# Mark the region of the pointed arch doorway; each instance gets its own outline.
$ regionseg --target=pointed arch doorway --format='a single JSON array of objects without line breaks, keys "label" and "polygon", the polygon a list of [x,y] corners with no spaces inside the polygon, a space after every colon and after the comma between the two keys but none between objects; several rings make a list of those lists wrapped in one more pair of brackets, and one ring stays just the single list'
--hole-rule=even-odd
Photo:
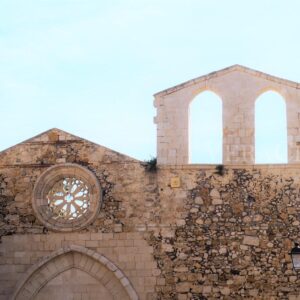
[{"label": "pointed arch doorway", "polygon": [[64,300],[73,299],[86,299],[113,300],[117,299],[128,300],[138,300],[138,296],[130,282],[121,270],[104,256],[96,252],[80,246],[71,245],[65,248],[60,249],[31,267],[17,285],[12,299],[20,300],[31,299],[41,300],[48,299]]}]

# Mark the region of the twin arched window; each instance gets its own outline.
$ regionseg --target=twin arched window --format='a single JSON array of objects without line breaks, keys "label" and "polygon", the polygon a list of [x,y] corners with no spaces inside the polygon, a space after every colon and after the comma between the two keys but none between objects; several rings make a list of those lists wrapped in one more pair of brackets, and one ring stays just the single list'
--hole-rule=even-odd
[{"label": "twin arched window", "polygon": [[[214,92],[206,91],[200,94],[194,99],[190,105],[189,118],[190,123],[189,130],[189,151],[190,163],[222,164],[223,135],[222,116],[222,100]],[[287,133],[286,106],[285,101],[277,92],[268,91],[259,96],[256,100],[255,105],[255,163],[287,163]]]}]

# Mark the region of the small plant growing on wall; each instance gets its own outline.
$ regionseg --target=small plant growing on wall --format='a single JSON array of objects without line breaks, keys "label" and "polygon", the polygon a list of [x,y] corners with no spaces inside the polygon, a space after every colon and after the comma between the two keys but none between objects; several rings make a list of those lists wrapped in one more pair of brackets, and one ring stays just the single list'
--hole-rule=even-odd
[{"label": "small plant growing on wall", "polygon": [[216,170],[215,174],[217,174],[221,176],[223,176],[225,173],[225,169],[224,165],[218,165],[216,166]]},{"label": "small plant growing on wall", "polygon": [[156,172],[157,170],[157,158],[155,157],[153,157],[148,160],[144,161],[143,166],[144,166],[146,171],[151,172]]}]

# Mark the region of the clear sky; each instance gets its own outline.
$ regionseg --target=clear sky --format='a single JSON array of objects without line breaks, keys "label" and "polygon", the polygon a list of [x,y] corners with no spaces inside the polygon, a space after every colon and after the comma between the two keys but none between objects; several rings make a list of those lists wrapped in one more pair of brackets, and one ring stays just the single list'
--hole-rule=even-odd
[{"label": "clear sky", "polygon": [[144,160],[156,154],[156,130],[152,120],[155,115],[152,95],[161,90],[207,73],[235,64],[240,64],[300,83],[300,43],[299,39],[300,17],[300,1],[292,0],[150,0],[0,0],[0,110],[1,114],[0,151],[53,127],[62,129],[134,157]]}]

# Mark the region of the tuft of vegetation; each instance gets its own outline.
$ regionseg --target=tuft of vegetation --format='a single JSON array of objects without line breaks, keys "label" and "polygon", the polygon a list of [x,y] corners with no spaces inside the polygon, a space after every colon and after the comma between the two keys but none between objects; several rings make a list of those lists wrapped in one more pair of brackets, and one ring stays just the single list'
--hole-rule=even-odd
[{"label": "tuft of vegetation", "polygon": [[148,160],[144,161],[143,166],[144,166],[146,171],[151,172],[156,172],[157,170],[157,158],[155,157],[153,157]]},{"label": "tuft of vegetation", "polygon": [[216,170],[215,174],[217,174],[221,176],[223,176],[225,173],[225,169],[224,165],[218,165],[216,166]]}]

